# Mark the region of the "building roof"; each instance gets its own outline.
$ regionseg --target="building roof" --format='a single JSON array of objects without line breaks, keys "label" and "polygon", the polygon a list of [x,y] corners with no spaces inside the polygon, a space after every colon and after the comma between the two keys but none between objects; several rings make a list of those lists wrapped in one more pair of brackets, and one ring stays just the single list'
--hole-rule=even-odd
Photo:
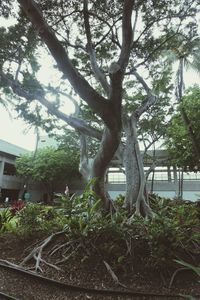
[{"label": "building roof", "polygon": [[28,150],[18,146],[5,141],[1,139],[0,140],[0,152],[2,152],[10,155],[17,156],[21,156],[19,155],[23,154],[31,152]]}]

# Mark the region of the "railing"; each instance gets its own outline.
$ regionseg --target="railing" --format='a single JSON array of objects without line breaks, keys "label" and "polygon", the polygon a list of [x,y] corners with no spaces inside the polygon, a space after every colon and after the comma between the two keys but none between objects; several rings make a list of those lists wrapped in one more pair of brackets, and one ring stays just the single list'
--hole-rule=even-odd
[{"label": "railing", "polygon": [[[148,177],[148,181],[153,181],[151,180],[157,181],[177,182],[183,175],[183,180],[186,181],[200,181],[200,172],[183,172],[182,174],[182,170],[178,170],[175,168],[171,166],[165,166],[163,167],[156,167],[154,171],[150,173]],[[107,174],[107,183],[114,184],[125,184],[126,182],[126,177],[124,173],[117,168],[110,168]],[[145,172],[149,169],[145,167]]]}]

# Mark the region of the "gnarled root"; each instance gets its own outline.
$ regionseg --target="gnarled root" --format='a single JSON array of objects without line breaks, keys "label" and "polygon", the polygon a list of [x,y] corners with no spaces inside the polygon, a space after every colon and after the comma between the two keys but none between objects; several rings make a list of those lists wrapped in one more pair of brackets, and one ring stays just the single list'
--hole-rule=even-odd
[{"label": "gnarled root", "polygon": [[52,240],[59,235],[64,234],[65,232],[65,230],[64,230],[52,234],[45,239],[41,244],[33,249],[24,259],[21,263],[20,265],[22,266],[28,262],[33,259],[35,260],[35,266],[34,270],[37,272],[38,271],[42,272],[41,263],[45,264],[54,268],[57,270],[59,270],[61,269],[56,266],[47,262],[47,261],[42,258],[42,253],[43,251]]}]

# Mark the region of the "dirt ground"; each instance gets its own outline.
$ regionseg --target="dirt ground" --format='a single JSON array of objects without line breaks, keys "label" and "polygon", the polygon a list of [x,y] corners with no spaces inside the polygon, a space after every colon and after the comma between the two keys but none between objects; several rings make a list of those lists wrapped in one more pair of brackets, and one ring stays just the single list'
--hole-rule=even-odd
[{"label": "dirt ground", "polygon": [[[200,295],[200,283],[198,283],[198,278],[190,271],[185,270],[178,272],[173,281],[171,288],[169,290],[170,281],[176,269],[171,268],[171,266],[167,267],[166,265],[158,271],[157,269],[150,266],[144,268],[140,258],[136,267],[131,273],[127,273],[122,270],[116,270],[116,273],[120,282],[132,290],[139,292],[152,293],[176,294],[193,295]],[[71,258],[66,264],[62,265],[62,271],[57,271],[47,266],[43,266],[43,275],[66,283],[90,288],[109,289],[121,289],[121,287],[115,283],[111,275],[108,271],[103,263],[101,258],[97,256],[89,257],[84,261],[78,256],[75,258]],[[26,238],[21,238],[11,235],[0,236],[0,259],[5,259],[11,262],[20,263],[27,254],[33,247],[34,244],[43,237],[34,236]],[[52,258],[49,262],[53,263],[54,259]]]}]

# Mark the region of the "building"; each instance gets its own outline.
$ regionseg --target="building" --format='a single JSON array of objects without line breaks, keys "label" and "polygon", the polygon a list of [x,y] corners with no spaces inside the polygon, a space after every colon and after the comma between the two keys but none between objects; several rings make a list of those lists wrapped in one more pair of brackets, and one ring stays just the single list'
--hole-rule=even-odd
[{"label": "building", "polygon": [[[171,198],[181,198],[187,200],[196,201],[200,199],[200,172],[192,172],[190,171],[186,172],[179,168],[170,164],[168,154],[166,150],[156,150],[154,154],[153,151],[148,151],[148,155],[144,162],[144,168],[146,173],[152,165],[154,158],[157,162],[156,166],[153,170],[149,175],[147,179],[147,188],[149,192],[158,194],[160,196]],[[119,194],[124,194],[126,186],[125,185],[126,181],[125,175],[120,168],[112,167],[108,169],[107,178],[107,188],[109,191],[111,196],[115,197]]]},{"label": "building", "polygon": [[4,202],[7,196],[10,200],[14,200],[18,199],[20,193],[23,189],[23,183],[21,179],[17,175],[16,177],[15,161],[16,157],[19,157],[21,153],[22,154],[28,153],[29,151],[25,149],[12,144],[0,139],[0,182],[1,202]]}]

